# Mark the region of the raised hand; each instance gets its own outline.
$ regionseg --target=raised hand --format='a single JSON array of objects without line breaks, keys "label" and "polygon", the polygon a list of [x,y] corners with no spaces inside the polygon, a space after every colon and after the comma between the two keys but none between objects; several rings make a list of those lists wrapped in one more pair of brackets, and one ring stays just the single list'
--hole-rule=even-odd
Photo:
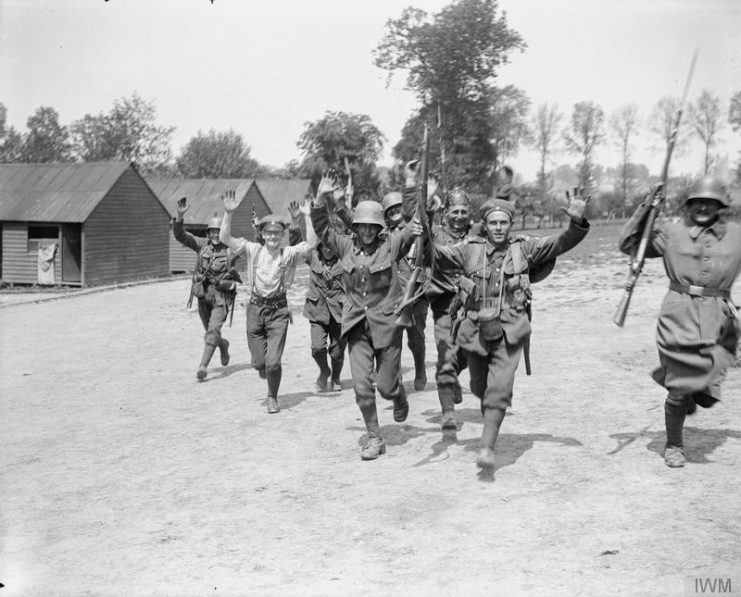
[{"label": "raised hand", "polygon": [[222,194],[221,198],[226,212],[231,213],[237,209],[241,202],[241,198],[237,198],[234,189],[228,189]]},{"label": "raised hand", "polygon": [[308,216],[310,215],[311,202],[311,198],[310,196],[301,200],[298,205],[300,211],[303,215]]},{"label": "raised hand", "polygon": [[339,186],[337,182],[336,178],[333,174],[328,171],[324,171],[320,180],[317,190],[317,196],[323,195],[329,193],[333,193]]},{"label": "raised hand", "polygon": [[177,214],[181,219],[184,214],[191,207],[187,203],[186,197],[183,197],[177,201]]},{"label": "raised hand", "polygon": [[416,180],[420,160],[416,159],[407,162],[405,165],[404,171],[406,183],[409,185],[413,185]]},{"label": "raised hand", "polygon": [[584,218],[588,204],[591,199],[591,195],[584,197],[584,187],[574,187],[573,196],[570,195],[568,189],[566,192],[566,198],[568,202],[568,206],[560,209],[571,218],[575,220],[580,220]]},{"label": "raised hand", "polygon": [[288,210],[291,218],[295,225],[299,219],[301,212],[298,201],[293,201],[289,203]]}]

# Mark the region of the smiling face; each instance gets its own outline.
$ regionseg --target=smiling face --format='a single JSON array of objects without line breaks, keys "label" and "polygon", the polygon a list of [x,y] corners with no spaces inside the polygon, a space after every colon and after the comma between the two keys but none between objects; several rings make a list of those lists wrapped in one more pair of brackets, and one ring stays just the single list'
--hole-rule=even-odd
[{"label": "smiling face", "polygon": [[401,205],[396,205],[391,207],[386,210],[385,215],[389,224],[391,228],[398,226],[401,222],[402,218],[402,210]]},{"label": "smiling face", "polygon": [[448,207],[446,211],[446,221],[449,228],[456,233],[462,233],[468,227],[470,220],[470,210],[468,205],[464,204],[453,204]]},{"label": "smiling face", "polygon": [[283,229],[276,226],[267,226],[263,229],[261,234],[265,242],[265,247],[270,251],[276,250],[280,247],[281,239],[283,235]]},{"label": "smiling face", "polygon": [[213,228],[209,228],[207,231],[207,236],[210,242],[215,245],[219,243],[219,229]]},{"label": "smiling face", "polygon": [[378,237],[381,231],[381,226],[374,224],[360,223],[355,225],[355,231],[357,236],[360,241],[363,248],[369,248],[375,245],[378,239]]},{"label": "smiling face", "polygon": [[487,237],[490,243],[499,248],[504,247],[507,243],[512,222],[508,214],[498,210],[493,210],[487,216],[485,222]]},{"label": "smiling face", "polygon": [[714,199],[695,198],[690,200],[687,205],[689,216],[693,223],[699,226],[706,226],[712,224],[718,217],[720,209],[723,207],[721,203]]}]

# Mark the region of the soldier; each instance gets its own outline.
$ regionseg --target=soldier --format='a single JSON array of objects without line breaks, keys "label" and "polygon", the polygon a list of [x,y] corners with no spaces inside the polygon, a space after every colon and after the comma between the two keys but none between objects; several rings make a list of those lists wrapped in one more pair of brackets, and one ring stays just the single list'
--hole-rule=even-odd
[{"label": "soldier", "polygon": [[[530,334],[530,326],[527,311],[531,295],[529,271],[551,261],[580,242],[588,232],[588,224],[583,214],[587,203],[579,196],[572,200],[566,213],[572,219],[569,228],[556,235],[540,238],[509,236],[515,209],[509,201],[497,198],[487,201],[481,208],[483,237],[470,237],[454,245],[432,245],[436,256],[458,267],[464,272],[458,283],[463,313],[457,332],[457,343],[467,358],[472,393],[480,398],[484,423],[477,463],[480,468],[494,468],[493,450],[507,407],[511,406],[514,377],[524,345]],[[414,224],[414,234],[422,234],[422,226]]]},{"label": "soldier", "polygon": [[375,360],[378,364],[377,387],[382,397],[394,402],[393,416],[395,421],[404,422],[408,414],[409,407],[400,375],[401,329],[395,325],[395,310],[402,297],[397,271],[397,262],[409,249],[413,241],[409,227],[391,236],[386,233],[382,206],[374,201],[361,201],[356,206],[352,222],[352,234],[348,236],[339,234],[330,227],[325,195],[332,193],[336,184],[327,176],[323,176],[310,214],[318,238],[341,260],[346,293],[342,321],[342,335],[347,338],[355,396],[368,432],[368,440],[361,450],[361,460],[374,460],[384,453],[386,448],[380,433],[374,390],[371,378]]},{"label": "soldier", "polygon": [[[426,387],[427,381],[425,363],[425,328],[428,310],[428,301],[423,297],[414,302],[411,308],[411,319],[414,325],[406,328],[408,345],[413,357],[415,369],[414,389],[419,392]],[[404,200],[401,192],[391,191],[383,197],[382,203],[387,229],[391,233],[402,229],[407,225],[402,213]],[[415,261],[415,244],[410,251],[399,260],[398,267],[399,280],[401,287],[405,287],[414,269]]]},{"label": "soldier", "polygon": [[281,240],[288,225],[272,213],[259,219],[258,228],[264,241],[264,245],[241,238],[233,238],[230,231],[232,214],[239,205],[240,199],[235,198],[235,191],[229,190],[222,198],[226,210],[219,238],[237,254],[244,254],[247,261],[248,278],[251,284],[251,293],[247,309],[247,337],[253,368],[257,369],[261,378],[267,378],[267,412],[272,414],[281,411],[277,398],[282,374],[281,360],[291,315],[288,307],[286,291],[292,284],[297,264],[306,260],[315,243],[315,237],[310,224],[307,220],[307,242],[301,242],[297,245],[281,248]]},{"label": "soldier", "polygon": [[[723,213],[730,203],[725,186],[720,179],[709,176],[694,181],[685,205],[684,219],[673,223],[658,221],[651,232],[645,257],[662,257],[670,283],[658,316],[657,341],[660,366],[651,373],[654,380],[668,390],[665,405],[666,443],[664,457],[667,467],[682,467],[686,463],[682,433],[685,416],[694,413],[697,405],[708,408],[721,398],[721,382],[728,367],[734,363],[739,335],[738,316],[729,292],[741,269],[741,226],[735,222],[724,220]],[[623,228],[619,240],[620,251],[631,254],[640,241],[650,200],[640,206]]]},{"label": "soldier", "polygon": [[216,216],[210,219],[207,225],[207,238],[196,237],[184,229],[183,216],[189,208],[186,198],[181,198],[177,205],[177,213],[173,226],[173,233],[176,240],[197,252],[197,264],[193,275],[191,297],[195,296],[198,301],[198,313],[205,330],[203,355],[196,376],[199,381],[203,381],[207,375],[207,368],[218,345],[220,352],[221,365],[227,366],[230,360],[229,343],[221,334],[222,327],[227,318],[228,310],[233,307],[237,284],[240,280],[237,272],[231,266],[231,252],[226,245],[218,241],[222,221]]}]

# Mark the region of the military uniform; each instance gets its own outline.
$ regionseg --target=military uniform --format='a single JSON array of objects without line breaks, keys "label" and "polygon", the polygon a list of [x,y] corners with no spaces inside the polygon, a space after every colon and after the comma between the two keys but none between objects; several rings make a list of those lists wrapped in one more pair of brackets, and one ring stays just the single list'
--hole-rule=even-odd
[{"label": "military uniform", "polygon": [[[436,245],[434,249],[438,258],[461,268],[463,275],[458,283],[464,294],[462,300],[464,313],[457,331],[456,342],[467,358],[472,393],[480,398],[485,427],[482,437],[482,449],[492,449],[506,410],[511,404],[515,373],[525,343],[531,332],[528,311],[531,293],[529,272],[572,248],[582,240],[588,231],[588,223],[572,221],[566,230],[558,234],[541,238],[524,237],[510,238],[507,246],[495,247],[485,237],[469,237],[461,243],[449,246]],[[481,333],[483,322],[479,321],[484,309],[493,309],[499,313],[499,327],[494,323],[491,335]]]},{"label": "military uniform", "polygon": [[[367,254],[358,238],[339,234],[330,228],[326,206],[320,204],[311,208],[311,219],[318,238],[337,255],[341,264],[346,295],[343,308],[341,333],[347,340],[356,400],[364,419],[368,433],[369,443],[360,454],[365,459],[374,458],[385,451],[378,422],[375,395],[371,374],[374,369],[374,360],[378,365],[377,388],[382,397],[394,401],[394,420],[404,421],[409,410],[400,374],[401,330],[395,323],[395,311],[402,298],[397,262],[410,248],[413,238],[409,229],[379,238],[374,250]],[[376,202],[359,202],[353,222],[357,224],[362,205]],[[380,220],[382,228],[383,216],[381,205],[376,203]],[[371,456],[366,456],[366,450],[372,450]]]},{"label": "military uniform", "polygon": [[176,240],[197,252],[197,263],[193,280],[193,290],[198,302],[198,312],[205,330],[204,341],[205,345],[201,365],[198,371],[198,378],[203,379],[206,375],[206,369],[216,348],[220,349],[222,365],[227,366],[229,361],[228,341],[221,336],[221,330],[226,320],[229,308],[232,308],[237,283],[233,278],[234,274],[230,270],[230,251],[227,246],[221,243],[214,244],[207,238],[197,237],[186,231],[182,220],[176,219],[173,222],[173,233]]},{"label": "military uniform", "polygon": [[[344,362],[344,355],[346,340],[341,333],[342,312],[344,299],[344,288],[342,283],[343,269],[341,262],[335,257],[329,260],[324,258],[321,245],[312,251],[308,260],[310,274],[303,314],[310,322],[310,332],[312,356],[320,368],[320,373],[317,383],[318,389],[325,390],[330,376],[333,390],[340,390],[340,377]],[[327,360],[328,352],[331,362],[331,370],[328,366]]]},{"label": "military uniform", "polygon": [[[653,379],[668,390],[665,406],[667,421],[667,445],[682,448],[682,426],[685,414],[698,404],[704,407],[712,406],[721,396],[721,382],[728,367],[734,363],[739,334],[736,310],[729,291],[741,271],[741,226],[735,222],[718,219],[705,227],[695,224],[688,215],[684,220],[671,223],[657,220],[651,233],[646,252],[646,258],[662,258],[670,284],[661,306],[656,333],[660,365],[652,374]],[[647,201],[638,208],[621,232],[619,243],[620,250],[631,255],[640,241],[649,206]],[[695,183],[701,188],[687,200],[703,198],[715,199],[727,207],[727,197],[721,182],[712,179]]]}]

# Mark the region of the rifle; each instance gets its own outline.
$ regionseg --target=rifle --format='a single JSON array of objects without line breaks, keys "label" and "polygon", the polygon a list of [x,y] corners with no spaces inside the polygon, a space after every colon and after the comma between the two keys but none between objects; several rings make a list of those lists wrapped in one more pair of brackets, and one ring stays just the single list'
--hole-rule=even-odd
[{"label": "rifle", "polygon": [[344,155],[344,162],[345,170],[347,177],[347,190],[345,198],[345,203],[348,210],[352,210],[352,197],[354,192],[353,187],[352,174],[348,158]]},{"label": "rifle", "polygon": [[424,229],[424,233],[415,240],[415,261],[414,268],[406,285],[401,302],[395,311],[397,316],[396,325],[409,328],[414,325],[411,315],[411,307],[423,294],[423,285],[418,284],[419,277],[424,271],[424,259],[425,237],[430,238],[429,223],[427,217],[427,181],[429,174],[429,161],[430,143],[428,126],[425,124],[423,139],[423,150],[421,168],[421,186],[416,208],[416,215]]},{"label": "rifle", "polygon": [[440,186],[442,190],[443,198],[446,189],[445,166],[445,149],[443,141],[441,105],[438,101],[437,112],[437,134],[440,153]]},{"label": "rifle", "polygon": [[194,293],[196,281],[196,276],[199,268],[200,262],[200,249],[196,253],[196,260],[192,275],[191,282],[191,287],[188,301],[186,306],[189,311],[192,307],[194,297]]},{"label": "rifle", "polygon": [[613,321],[617,326],[623,327],[634,288],[641,273],[646,259],[646,253],[656,219],[661,208],[666,198],[666,187],[668,176],[668,170],[671,157],[676,141],[684,105],[686,101],[690,83],[697,58],[698,50],[695,50],[691,63],[682,98],[679,105],[667,147],[667,151],[662,169],[661,180],[654,191],[637,250],[631,257],[629,264],[629,275],[624,287],[624,293],[616,311]]}]

